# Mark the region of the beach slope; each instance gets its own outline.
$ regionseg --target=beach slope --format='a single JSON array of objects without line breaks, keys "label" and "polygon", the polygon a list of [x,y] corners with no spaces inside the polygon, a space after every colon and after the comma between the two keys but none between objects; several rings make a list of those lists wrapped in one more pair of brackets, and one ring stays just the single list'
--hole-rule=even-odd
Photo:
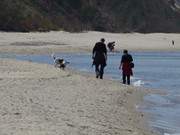
[{"label": "beach slope", "polygon": [[27,62],[5,59],[0,59],[0,134],[13,135],[91,135],[152,135],[153,133],[147,130],[147,127],[143,126],[145,123],[143,114],[139,112],[136,112],[136,106],[141,100],[145,92],[142,91],[130,86],[125,86],[117,82],[106,80],[98,80],[91,76],[85,75],[81,75],[72,71],[64,71],[57,69],[50,65]]}]

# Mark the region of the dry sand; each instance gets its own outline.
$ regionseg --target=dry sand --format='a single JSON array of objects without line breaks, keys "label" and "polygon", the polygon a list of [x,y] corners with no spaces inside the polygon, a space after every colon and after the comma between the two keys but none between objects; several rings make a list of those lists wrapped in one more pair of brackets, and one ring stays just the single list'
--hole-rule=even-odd
[{"label": "dry sand", "polygon": [[98,80],[91,76],[85,76],[69,71],[64,71],[57,69],[50,65],[27,62],[5,59],[0,59],[0,135],[149,135],[151,134],[144,125],[144,115],[135,111],[137,105],[145,93],[130,86],[124,86],[116,82],[108,80]]},{"label": "dry sand", "polygon": [[[94,76],[80,74],[69,70],[65,71],[57,69],[50,65],[33,63],[7,59],[0,59],[0,135],[150,135],[154,134],[147,125],[144,115],[140,112],[137,112],[136,107],[142,99],[143,95],[148,93],[148,91],[138,88],[123,85],[117,82],[106,80],[98,80],[94,78]],[[143,51],[141,50],[158,50],[171,51],[180,50],[180,40],[178,34],[131,34],[115,34],[91,32],[85,33],[50,32],[48,33],[6,33],[0,32],[0,53],[42,53],[65,52],[73,52],[90,51],[96,42],[102,37],[106,38],[109,41],[116,41],[117,43],[116,49],[119,50],[126,48],[126,49]],[[171,40],[175,40],[175,45],[171,46]]]},{"label": "dry sand", "polygon": [[[161,33],[153,34],[141,34],[137,33],[129,34],[114,34],[110,33],[92,32],[77,33],[59,32],[37,33],[6,33],[1,32],[0,35],[0,52],[4,52],[29,53],[40,53],[65,52],[74,52],[91,51],[95,43],[96,42],[100,40],[100,38],[105,38],[107,43],[113,41],[117,42],[115,47],[116,51],[121,51],[119,50],[125,49],[139,51],[179,51],[180,49],[180,34],[165,34]],[[175,44],[173,46],[172,44],[172,40],[174,40]]]}]

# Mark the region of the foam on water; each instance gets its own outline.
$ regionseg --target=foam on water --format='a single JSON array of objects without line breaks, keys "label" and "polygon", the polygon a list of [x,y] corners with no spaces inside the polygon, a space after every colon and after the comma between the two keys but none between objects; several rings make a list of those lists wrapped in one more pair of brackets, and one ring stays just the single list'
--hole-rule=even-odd
[{"label": "foam on water", "polygon": [[140,80],[133,82],[133,85],[137,87],[143,86],[144,84],[145,83],[141,80]]}]

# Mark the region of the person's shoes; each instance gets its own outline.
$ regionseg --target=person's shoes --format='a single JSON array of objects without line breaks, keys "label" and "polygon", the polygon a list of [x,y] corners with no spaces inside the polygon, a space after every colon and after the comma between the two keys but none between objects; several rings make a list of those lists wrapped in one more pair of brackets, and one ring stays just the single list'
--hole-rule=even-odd
[{"label": "person's shoes", "polygon": [[99,72],[96,72],[96,78],[99,78],[99,74],[100,76]]}]

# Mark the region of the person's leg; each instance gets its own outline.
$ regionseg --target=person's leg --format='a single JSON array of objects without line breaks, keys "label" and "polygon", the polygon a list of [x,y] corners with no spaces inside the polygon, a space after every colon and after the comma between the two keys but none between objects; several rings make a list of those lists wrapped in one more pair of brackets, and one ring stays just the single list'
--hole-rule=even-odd
[{"label": "person's leg", "polygon": [[126,84],[126,76],[123,72],[123,77],[122,75],[123,80],[123,84]]},{"label": "person's leg", "polygon": [[130,75],[127,75],[127,84],[130,85]]},{"label": "person's leg", "polygon": [[100,74],[99,68],[99,64],[96,64],[95,66],[96,78],[98,78]]},{"label": "person's leg", "polygon": [[104,69],[105,66],[102,64],[100,66],[100,79],[103,79]]}]

